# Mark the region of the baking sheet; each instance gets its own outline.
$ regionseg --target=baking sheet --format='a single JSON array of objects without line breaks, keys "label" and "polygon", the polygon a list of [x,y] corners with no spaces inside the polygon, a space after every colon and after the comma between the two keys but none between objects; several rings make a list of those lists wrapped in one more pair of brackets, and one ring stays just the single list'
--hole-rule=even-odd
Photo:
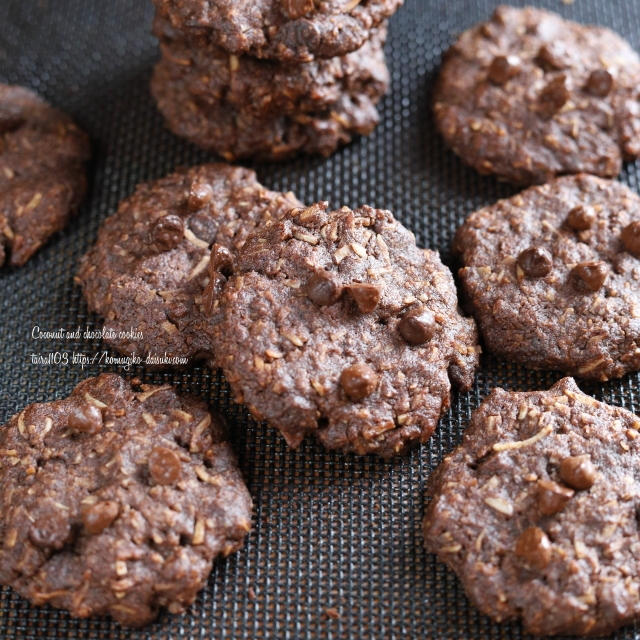
[{"label": "baking sheet", "polygon": [[[326,452],[311,440],[292,452],[276,432],[253,421],[242,408],[231,405],[228,388],[219,374],[200,367],[181,372],[126,371],[104,363],[84,367],[55,364],[56,354],[102,354],[107,348],[98,340],[32,340],[32,327],[100,329],[100,320],[88,312],[73,278],[80,257],[93,241],[99,224],[140,181],[158,178],[180,165],[193,165],[213,157],[168,133],[148,93],[149,74],[159,52],[149,32],[152,15],[151,0],[1,0],[0,5],[0,81],[28,85],[71,114],[93,139],[90,194],[75,220],[21,269],[0,271],[0,424],[28,403],[65,396],[82,379],[106,370],[137,376],[150,383],[168,382],[203,397],[229,416],[234,443],[255,503],[254,527],[242,552],[216,564],[207,586],[187,613],[177,617],[164,612],[155,624],[139,632],[122,629],[108,619],[73,620],[64,612],[31,606],[8,589],[0,590],[0,639],[176,639],[447,638],[522,638],[519,624],[496,625],[470,607],[454,575],[423,551],[420,531],[424,484],[431,470],[458,441],[472,410],[495,385],[517,390],[546,388],[562,376],[555,373],[536,373],[486,355],[472,392],[454,395],[452,406],[431,441],[405,458],[390,462]],[[263,184],[275,190],[292,190],[305,202],[327,199],[335,206],[366,203],[389,209],[415,232],[420,245],[439,250],[450,265],[449,245],[456,227],[470,211],[516,192],[514,188],[477,175],[446,150],[435,131],[429,109],[430,91],[442,53],[458,32],[489,15],[498,2],[487,0],[409,0],[392,21],[388,52],[393,84],[381,106],[382,122],[373,135],[352,144],[329,159],[303,158],[284,164],[254,165]],[[534,2],[576,20],[611,26],[640,50],[640,3],[635,0],[577,0],[572,4],[549,0]],[[640,412],[639,375],[632,375],[614,383],[581,385],[598,398]],[[640,191],[640,165],[628,165],[620,179]],[[636,628],[626,627],[615,638],[640,638]],[[32,356],[52,357],[53,365],[33,364]],[[327,618],[326,608],[337,609],[338,619]]]}]

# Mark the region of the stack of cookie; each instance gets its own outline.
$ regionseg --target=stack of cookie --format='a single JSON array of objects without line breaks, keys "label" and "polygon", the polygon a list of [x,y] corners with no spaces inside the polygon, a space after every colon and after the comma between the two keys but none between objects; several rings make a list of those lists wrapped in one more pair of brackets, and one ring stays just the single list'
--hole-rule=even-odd
[{"label": "stack of cookie", "polygon": [[387,33],[386,20],[402,4],[402,0],[266,0],[255,3],[206,2],[202,0],[154,0],[157,10],[153,31],[160,41],[162,56],[154,71],[151,88],[159,108],[173,132],[229,160],[248,157],[278,160],[300,152],[328,155],[357,134],[368,135],[380,120],[375,106],[388,88],[389,78],[383,50]]}]

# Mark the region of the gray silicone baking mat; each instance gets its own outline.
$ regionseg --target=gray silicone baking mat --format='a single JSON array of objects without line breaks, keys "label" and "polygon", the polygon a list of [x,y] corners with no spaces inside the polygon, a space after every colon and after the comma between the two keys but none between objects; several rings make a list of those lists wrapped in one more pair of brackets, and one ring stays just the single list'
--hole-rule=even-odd
[{"label": "gray silicone baking mat", "polygon": [[[32,328],[100,328],[100,320],[89,314],[73,279],[79,258],[93,241],[99,224],[140,181],[160,177],[180,165],[196,164],[212,157],[168,133],[148,93],[149,74],[158,52],[149,31],[152,13],[150,0],[0,0],[0,81],[28,85],[71,114],[91,136],[94,155],[89,196],[75,220],[21,269],[0,271],[0,424],[29,402],[63,397],[83,378],[107,370],[139,376],[148,382],[167,382],[204,397],[229,416],[233,440],[255,503],[254,526],[244,550],[215,566],[207,587],[184,616],[161,615],[156,623],[138,633],[122,629],[107,619],[78,621],[55,609],[32,607],[7,589],[0,591],[0,639],[174,639],[447,638],[520,638],[523,634],[518,624],[495,625],[469,605],[454,575],[422,550],[420,527],[424,486],[431,470],[458,441],[472,410],[495,385],[521,390],[547,388],[561,376],[553,373],[541,374],[486,356],[472,392],[457,395],[430,443],[394,462],[329,453],[310,440],[297,451],[288,450],[279,434],[251,420],[243,409],[233,406],[221,375],[200,367],[177,373],[124,372],[116,366],[64,366],[64,354],[97,354],[107,349],[98,341],[45,341],[32,339]],[[456,226],[474,209],[515,192],[512,188],[476,174],[445,149],[435,131],[429,109],[431,87],[442,54],[458,32],[487,17],[498,3],[490,0],[409,0],[392,21],[388,54],[393,80],[391,90],[381,105],[382,122],[373,135],[347,147],[329,159],[303,158],[285,164],[256,166],[261,181],[271,189],[292,190],[305,202],[327,199],[334,205],[368,203],[390,209],[416,233],[419,244],[440,250],[450,264],[449,245]],[[577,0],[572,4],[549,0],[534,2],[580,21],[612,26],[640,50],[640,2],[636,0]],[[603,385],[587,384],[582,388],[601,399],[640,411],[639,375]],[[620,179],[639,190],[640,165],[628,165]],[[628,627],[614,637],[638,638],[640,633]],[[51,364],[33,364],[32,355],[51,358]],[[326,608],[337,610],[338,619],[327,617]]]}]

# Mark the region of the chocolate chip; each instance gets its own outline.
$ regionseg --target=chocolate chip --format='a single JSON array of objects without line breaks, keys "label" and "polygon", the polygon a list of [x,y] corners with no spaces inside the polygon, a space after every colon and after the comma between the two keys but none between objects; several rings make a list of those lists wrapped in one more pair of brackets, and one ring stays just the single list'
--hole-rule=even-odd
[{"label": "chocolate chip", "polygon": [[592,227],[596,219],[596,215],[592,208],[579,205],[570,210],[567,219],[567,224],[573,229],[577,231],[583,231]]},{"label": "chocolate chip", "polygon": [[381,297],[381,288],[377,285],[365,283],[354,283],[347,286],[346,288],[349,294],[356,303],[360,312],[365,313],[372,312],[377,306]]},{"label": "chocolate chip", "polygon": [[637,258],[640,258],[640,219],[629,224],[622,230],[621,239],[625,250]]},{"label": "chocolate chip", "polygon": [[213,196],[213,189],[210,184],[195,179],[191,185],[187,201],[187,206],[190,211],[196,211],[202,208],[212,200]]},{"label": "chocolate chip", "polygon": [[74,406],[69,413],[68,418],[68,424],[71,429],[80,433],[95,434],[101,430],[103,425],[103,419],[102,414],[99,408],[93,405],[85,405],[81,406]]},{"label": "chocolate chip", "polygon": [[550,253],[544,248],[540,247],[530,247],[520,253],[517,259],[517,263],[525,274],[530,277],[535,278],[544,277],[551,271],[553,263]]},{"label": "chocolate chip", "polygon": [[230,250],[226,247],[217,243],[213,245],[211,250],[209,268],[210,274],[220,273],[226,277],[229,277],[233,272],[233,256]]},{"label": "chocolate chip", "polygon": [[541,570],[545,568],[551,560],[552,550],[549,539],[543,530],[538,527],[529,527],[517,538],[515,549],[515,554],[530,568]]},{"label": "chocolate chip", "polygon": [[398,330],[402,337],[411,345],[419,345],[424,343],[431,339],[434,335],[436,330],[436,325],[433,313],[424,307],[419,307],[421,308],[413,309],[406,313],[398,323]]},{"label": "chocolate chip", "polygon": [[280,5],[283,12],[287,17],[294,20],[302,17],[313,10],[315,5],[314,0],[281,0]]},{"label": "chocolate chip", "polygon": [[574,456],[563,459],[560,464],[559,471],[560,478],[568,485],[577,490],[585,490],[590,488],[595,482],[597,473],[588,453],[587,455]]},{"label": "chocolate chip", "polygon": [[573,497],[574,491],[551,480],[539,480],[537,484],[537,505],[540,512],[544,515],[552,515],[563,510],[568,501]]},{"label": "chocolate chip", "polygon": [[180,478],[181,472],[181,465],[179,457],[171,450],[165,447],[155,447],[152,451],[149,458],[148,466],[151,477],[156,484],[165,485],[173,484]]},{"label": "chocolate chip", "polygon": [[567,54],[566,50],[562,45],[554,43],[547,43],[542,45],[538,51],[535,61],[537,64],[547,71],[559,70],[565,68],[567,65]]},{"label": "chocolate chip", "polygon": [[566,103],[569,99],[569,92],[566,83],[566,79],[564,74],[553,79],[544,87],[539,96],[538,110],[544,118],[550,118],[560,110]]},{"label": "chocolate chip", "polygon": [[362,363],[358,363],[343,370],[340,377],[340,383],[344,391],[348,398],[354,401],[359,401],[370,395],[376,388],[378,381],[378,377],[374,370],[366,364]]},{"label": "chocolate chip", "polygon": [[600,97],[604,97],[609,94],[613,86],[613,77],[607,70],[599,69],[592,72],[589,77],[585,86],[586,90],[593,95]]},{"label": "chocolate chip", "polygon": [[118,517],[120,509],[119,504],[114,501],[108,500],[95,503],[88,508],[83,514],[83,522],[85,530],[91,535],[95,535],[100,533],[112,524],[114,520]]},{"label": "chocolate chip", "polygon": [[29,538],[36,546],[46,549],[59,549],[63,547],[71,537],[71,527],[69,519],[64,515],[62,510],[58,508],[53,507],[44,513],[36,518],[29,530]]},{"label": "chocolate chip", "polygon": [[521,66],[520,59],[516,56],[498,56],[494,58],[489,67],[487,76],[490,81],[497,85],[502,85],[520,72]]},{"label": "chocolate chip", "polygon": [[570,276],[575,288],[581,291],[585,291],[594,292],[599,290],[603,285],[606,280],[608,273],[607,265],[603,262],[595,261],[593,262],[584,262],[577,265],[571,271]]},{"label": "chocolate chip", "polygon": [[315,304],[319,306],[325,306],[333,304],[340,298],[343,289],[338,285],[331,273],[320,271],[312,276],[306,283],[305,292],[309,299]]},{"label": "chocolate chip", "polygon": [[150,235],[152,244],[160,251],[168,251],[176,247],[181,241],[184,235],[184,226],[181,218],[174,214],[168,214],[156,220],[152,227]]}]

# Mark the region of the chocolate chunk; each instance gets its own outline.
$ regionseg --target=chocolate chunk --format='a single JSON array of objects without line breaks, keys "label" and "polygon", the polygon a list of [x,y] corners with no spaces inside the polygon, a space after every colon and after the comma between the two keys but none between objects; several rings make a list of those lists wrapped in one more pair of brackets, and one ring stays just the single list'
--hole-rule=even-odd
[{"label": "chocolate chunk", "polygon": [[493,83],[497,85],[503,85],[520,72],[520,59],[516,56],[511,55],[509,56],[496,56],[489,67],[488,74],[488,79]]},{"label": "chocolate chunk", "polygon": [[212,247],[209,266],[211,276],[216,273],[219,273],[228,278],[233,272],[233,255],[229,248],[216,242]]},{"label": "chocolate chunk", "polygon": [[535,59],[536,63],[540,65],[544,70],[550,71],[564,69],[567,65],[567,53],[562,44],[554,43],[545,43],[540,48]]},{"label": "chocolate chunk", "polygon": [[629,223],[621,232],[621,239],[625,250],[637,258],[640,258],[640,220]]},{"label": "chocolate chunk", "polygon": [[338,285],[333,276],[329,272],[321,271],[312,276],[307,283],[306,288],[306,293],[310,300],[319,306],[325,306],[333,304],[338,301],[342,293],[342,288]]},{"label": "chocolate chunk", "polygon": [[549,274],[553,265],[551,254],[544,248],[540,247],[531,247],[518,254],[517,263],[526,275],[532,278],[538,278],[543,277]]},{"label": "chocolate chunk", "polygon": [[529,527],[518,537],[515,547],[515,554],[529,567],[534,569],[541,570],[548,566],[552,555],[552,548],[549,539],[543,530],[538,527]]},{"label": "chocolate chunk", "polygon": [[437,327],[433,313],[424,307],[419,308],[413,309],[406,313],[398,323],[398,330],[404,339],[411,345],[419,345],[424,343],[431,339],[435,334]]},{"label": "chocolate chunk", "polygon": [[285,16],[294,20],[302,17],[313,10],[315,5],[314,0],[280,0],[280,6]]},{"label": "chocolate chunk", "polygon": [[94,405],[86,404],[87,405],[74,406],[71,411],[68,418],[68,426],[75,431],[92,435],[97,433],[102,429],[103,423],[103,418],[101,410]]},{"label": "chocolate chunk", "polygon": [[587,490],[593,485],[597,477],[597,473],[589,455],[579,455],[565,458],[560,462],[559,472],[560,478],[569,486],[577,490]]},{"label": "chocolate chunk", "polygon": [[155,447],[150,454],[148,464],[149,472],[152,479],[156,484],[165,485],[175,484],[181,478],[181,464],[180,459],[175,452],[165,447]]},{"label": "chocolate chunk", "polygon": [[574,491],[551,480],[539,480],[537,484],[537,503],[539,511],[544,515],[548,516],[558,513],[564,509],[567,503],[574,496]]},{"label": "chocolate chunk", "polygon": [[594,71],[590,74],[585,88],[590,94],[600,97],[606,97],[611,91],[613,87],[613,77],[606,69],[599,69]]},{"label": "chocolate chunk", "polygon": [[586,207],[582,205],[578,205],[571,209],[567,218],[567,224],[573,229],[577,231],[583,231],[591,228],[596,219],[595,211],[590,207]]},{"label": "chocolate chunk", "polygon": [[158,252],[169,251],[176,247],[182,240],[184,233],[184,227],[182,219],[178,215],[169,214],[158,219],[153,225],[150,232],[151,242],[155,247]]},{"label": "chocolate chunk", "polygon": [[568,100],[570,95],[566,83],[566,78],[563,74],[552,80],[544,87],[539,96],[538,108],[542,116],[546,118],[551,118],[565,105]]},{"label": "chocolate chunk", "polygon": [[570,275],[575,288],[580,291],[594,292],[599,290],[603,285],[607,278],[608,274],[608,269],[605,263],[601,261],[590,261],[581,263],[575,266],[572,270]]},{"label": "chocolate chunk", "polygon": [[207,205],[214,198],[214,191],[211,184],[203,180],[196,180],[191,184],[187,201],[188,207],[190,211],[196,211]]},{"label": "chocolate chunk", "polygon": [[97,535],[112,524],[118,516],[121,508],[117,502],[110,500],[98,502],[86,509],[83,515],[83,522],[85,530],[92,535]]},{"label": "chocolate chunk", "polygon": [[345,287],[348,294],[352,297],[361,313],[369,313],[375,310],[379,303],[382,293],[381,286],[367,283],[353,283]]},{"label": "chocolate chunk", "polygon": [[373,393],[378,383],[378,377],[374,370],[367,364],[358,363],[343,370],[340,377],[340,383],[345,393],[350,400],[357,401],[364,399]]}]

